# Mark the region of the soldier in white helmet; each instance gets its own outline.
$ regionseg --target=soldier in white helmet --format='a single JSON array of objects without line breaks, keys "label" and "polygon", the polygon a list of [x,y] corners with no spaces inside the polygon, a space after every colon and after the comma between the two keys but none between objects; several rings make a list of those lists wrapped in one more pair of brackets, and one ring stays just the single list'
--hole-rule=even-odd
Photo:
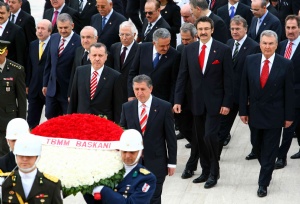
[{"label": "soldier in white helmet", "polygon": [[13,170],[16,167],[15,156],[13,153],[15,143],[17,139],[21,137],[30,135],[28,122],[22,118],[15,118],[11,120],[10,120],[7,126],[6,131],[6,138],[8,146],[9,146],[10,152],[0,158],[0,170],[3,172],[9,172]]},{"label": "soldier in white helmet", "polygon": [[142,151],[144,148],[141,134],[137,130],[131,129],[124,131],[120,139],[120,147],[123,164],[124,164],[125,172],[123,180],[120,182],[114,190],[104,186],[98,186],[94,188],[93,193],[94,197],[86,194],[84,197],[87,203],[90,204],[102,203],[103,204],[120,204],[124,203],[145,204],[149,203],[155,190],[156,184],[156,179],[154,175],[145,168],[145,167],[138,163],[142,155]]},{"label": "soldier in white helmet", "polygon": [[60,180],[54,177],[44,173],[42,173],[37,169],[36,164],[38,162],[41,152],[42,145],[38,138],[31,136],[26,137],[22,137],[17,140],[14,147],[14,152],[18,169],[17,171],[11,172],[8,178],[4,182],[2,186],[2,194],[3,204],[13,203],[32,204],[38,203],[51,204],[62,204],[63,202],[61,194],[61,184]]}]

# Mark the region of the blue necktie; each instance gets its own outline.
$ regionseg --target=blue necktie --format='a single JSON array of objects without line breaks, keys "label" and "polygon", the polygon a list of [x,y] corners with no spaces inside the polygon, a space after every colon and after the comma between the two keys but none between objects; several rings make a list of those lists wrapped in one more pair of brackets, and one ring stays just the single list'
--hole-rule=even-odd
[{"label": "blue necktie", "polygon": [[102,19],[102,31],[104,29],[106,22],[106,18],[104,16]]},{"label": "blue necktie", "polygon": [[155,69],[159,61],[160,54],[158,53],[156,53],[156,56],[153,61],[153,68]]},{"label": "blue necktie", "polygon": [[235,12],[234,13],[235,7],[233,6],[230,7],[231,12],[230,14],[230,18],[231,20],[234,16]]}]

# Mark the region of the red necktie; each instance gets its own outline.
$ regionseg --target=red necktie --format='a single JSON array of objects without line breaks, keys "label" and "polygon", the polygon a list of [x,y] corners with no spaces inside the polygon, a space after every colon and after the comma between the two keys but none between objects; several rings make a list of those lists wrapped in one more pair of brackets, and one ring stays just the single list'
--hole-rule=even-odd
[{"label": "red necktie", "polygon": [[211,0],[210,9],[211,10],[212,10],[216,1],[217,0]]},{"label": "red necktie", "polygon": [[200,66],[201,72],[203,69],[204,65],[205,53],[206,45],[202,45],[201,51],[199,57],[198,58]]},{"label": "red necktie", "polygon": [[62,37],[60,44],[58,53],[58,57],[60,57],[64,49],[64,42],[67,41],[63,38]]},{"label": "red necktie", "polygon": [[54,13],[54,16],[52,22],[52,26],[53,28],[56,23],[56,21],[58,16],[58,12],[57,9]]},{"label": "red necktie", "polygon": [[265,88],[264,87],[267,81],[269,74],[269,60],[266,59],[263,66],[261,73],[260,80],[261,88]]},{"label": "red necktie", "polygon": [[94,97],[94,96],[96,89],[97,85],[98,81],[97,83],[97,78],[98,72],[96,71],[94,71],[93,74],[90,85],[90,95],[91,101]]},{"label": "red necktie", "polygon": [[290,59],[292,51],[292,44],[293,44],[291,41],[285,51],[284,58],[289,59]]},{"label": "red necktie", "polygon": [[140,117],[140,125],[143,136],[144,134],[144,133],[146,129],[147,118],[148,116],[147,117],[146,105],[144,104],[142,104],[143,109],[142,109]]}]

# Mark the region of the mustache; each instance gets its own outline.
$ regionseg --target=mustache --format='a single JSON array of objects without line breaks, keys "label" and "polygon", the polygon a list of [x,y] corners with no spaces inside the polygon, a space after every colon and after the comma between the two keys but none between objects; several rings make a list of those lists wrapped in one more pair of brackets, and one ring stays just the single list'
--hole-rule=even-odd
[{"label": "mustache", "polygon": [[207,36],[207,34],[201,34],[200,37],[205,36]]}]

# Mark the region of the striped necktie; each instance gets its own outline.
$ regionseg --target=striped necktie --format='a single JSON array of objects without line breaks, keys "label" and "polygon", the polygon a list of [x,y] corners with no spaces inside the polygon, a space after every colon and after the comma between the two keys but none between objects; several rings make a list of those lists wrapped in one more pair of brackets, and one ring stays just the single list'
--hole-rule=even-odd
[{"label": "striped necktie", "polygon": [[142,104],[142,109],[140,117],[140,125],[143,136],[144,134],[146,129],[147,119],[148,117],[146,109],[146,105],[144,104]]}]

